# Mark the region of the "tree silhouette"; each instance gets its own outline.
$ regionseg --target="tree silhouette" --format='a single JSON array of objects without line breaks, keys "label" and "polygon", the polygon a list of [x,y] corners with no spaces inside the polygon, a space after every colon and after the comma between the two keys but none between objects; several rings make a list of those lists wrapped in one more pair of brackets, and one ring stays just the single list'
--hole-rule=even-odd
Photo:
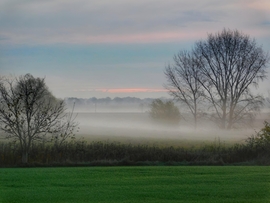
[{"label": "tree silhouette", "polygon": [[5,134],[6,138],[15,140],[19,142],[22,152],[22,163],[27,163],[31,146],[34,141],[44,141],[47,134],[56,135],[63,139],[73,135],[73,131],[77,124],[65,112],[65,104],[63,100],[58,100],[51,94],[46,85],[44,79],[39,78],[35,78],[29,73],[14,80],[6,79],[1,80],[0,85],[0,128]]},{"label": "tree silhouette", "polygon": [[192,54],[186,51],[182,51],[174,56],[174,65],[168,65],[165,70],[165,73],[167,81],[165,88],[169,90],[170,95],[171,95],[177,100],[186,105],[190,111],[194,119],[194,127],[197,128],[198,117],[202,109],[199,108],[200,103],[203,101],[203,88],[199,80],[200,74],[198,66],[198,63]]},{"label": "tree silhouette", "polygon": [[170,93],[188,105],[190,110],[194,115],[197,99],[202,96],[209,102],[209,109],[213,111],[212,118],[223,129],[230,129],[244,123],[248,120],[253,119],[263,102],[263,96],[253,94],[250,90],[250,86],[258,87],[258,83],[266,78],[266,71],[269,60],[268,54],[264,52],[261,46],[257,45],[256,41],[248,36],[243,34],[236,30],[234,31],[224,29],[221,33],[213,34],[209,34],[207,40],[202,40],[195,43],[194,49],[189,53],[183,52],[175,57],[175,68],[166,67],[165,73],[168,83]]}]

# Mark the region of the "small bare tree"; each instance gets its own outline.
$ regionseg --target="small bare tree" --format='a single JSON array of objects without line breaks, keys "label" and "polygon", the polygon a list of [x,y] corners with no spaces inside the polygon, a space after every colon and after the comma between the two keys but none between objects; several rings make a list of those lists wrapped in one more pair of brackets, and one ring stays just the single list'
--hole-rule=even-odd
[{"label": "small bare tree", "polygon": [[194,127],[197,128],[198,117],[201,110],[199,107],[200,104],[203,100],[203,89],[201,84],[199,81],[200,74],[198,65],[199,64],[192,54],[185,51],[183,51],[178,53],[178,54],[174,56],[174,66],[168,65],[165,69],[165,75],[167,79],[167,83],[164,87],[169,90],[169,94],[174,97],[177,101],[179,101],[187,106],[192,115],[194,119]]},{"label": "small bare tree", "polygon": [[6,138],[11,139],[18,140],[22,151],[22,163],[28,163],[28,156],[33,142],[44,139],[45,136],[49,134],[58,134],[65,133],[61,136],[64,138],[72,134],[69,132],[72,131],[76,125],[72,119],[68,119],[63,123],[60,122],[68,115],[65,112],[65,104],[63,100],[58,100],[51,94],[46,85],[44,79],[36,78],[29,74],[24,75],[26,76],[22,76],[13,80],[7,79],[3,79],[0,83],[0,128],[5,134]]},{"label": "small bare tree", "polygon": [[259,110],[263,100],[263,97],[259,95],[254,95],[250,90],[250,85],[258,86],[258,81],[266,79],[266,70],[269,59],[268,55],[263,50],[260,46],[257,46],[256,41],[249,38],[249,36],[242,34],[238,31],[233,31],[224,29],[221,33],[214,34],[209,34],[206,41],[200,41],[195,44],[194,52],[200,64],[200,75],[199,80],[205,91],[205,95],[216,113],[215,121],[219,121],[220,127],[230,129],[239,122],[243,122],[247,118],[253,117],[254,113]]}]

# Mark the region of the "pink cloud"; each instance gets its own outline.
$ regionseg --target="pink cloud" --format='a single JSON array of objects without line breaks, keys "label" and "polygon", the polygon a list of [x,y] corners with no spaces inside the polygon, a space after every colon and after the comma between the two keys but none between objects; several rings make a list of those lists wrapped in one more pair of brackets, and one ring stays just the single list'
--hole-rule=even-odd
[{"label": "pink cloud", "polygon": [[144,43],[165,42],[169,42],[185,40],[192,40],[197,39],[206,34],[206,32],[202,31],[198,32],[193,30],[194,31],[189,31],[187,30],[183,31],[160,32],[152,33],[146,33],[119,35],[97,35],[97,36],[89,34],[75,33],[70,33],[66,35],[55,33],[42,33],[38,35],[31,33],[26,33],[22,34],[3,32],[0,34],[8,39],[1,42],[3,43],[12,43],[19,44],[23,43],[32,44],[51,44],[58,43],[81,44],[106,43]]},{"label": "pink cloud", "polygon": [[84,42],[92,43],[99,42],[104,43],[102,42],[109,43],[127,43],[140,42],[144,43],[151,42],[165,42],[183,40],[195,39],[202,35],[202,33],[194,32],[160,32],[156,33],[145,33],[139,34],[119,35],[111,35],[105,36],[107,35],[95,36],[82,36],[75,39],[81,40]]},{"label": "pink cloud", "polygon": [[253,9],[262,10],[260,11],[265,11],[269,12],[270,5],[270,1],[268,0],[259,0],[255,1],[252,1],[247,4],[248,7]]}]

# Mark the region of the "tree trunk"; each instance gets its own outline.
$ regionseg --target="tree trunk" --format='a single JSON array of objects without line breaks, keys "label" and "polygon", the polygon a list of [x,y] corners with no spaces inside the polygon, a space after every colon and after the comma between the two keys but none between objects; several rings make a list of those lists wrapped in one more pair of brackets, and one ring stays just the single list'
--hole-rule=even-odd
[{"label": "tree trunk", "polygon": [[195,94],[194,97],[194,128],[197,129],[197,121],[198,117],[197,106],[197,100],[195,98]]},{"label": "tree trunk", "polygon": [[28,152],[24,151],[22,153],[22,162],[23,164],[27,164],[28,162]]},{"label": "tree trunk", "polygon": [[196,131],[197,127],[197,121],[198,120],[197,116],[198,118],[197,113],[195,113],[194,116],[194,128]]},{"label": "tree trunk", "polygon": [[228,124],[227,127],[228,130],[232,129],[233,123],[232,118],[229,118]]},{"label": "tree trunk", "polygon": [[[233,123],[233,116],[234,108],[231,107],[230,109],[229,116],[228,124],[227,129],[232,129]],[[232,107],[232,104],[231,105]]]},{"label": "tree trunk", "polygon": [[226,122],[227,120],[226,109],[227,111],[226,106],[226,99],[224,102],[223,100],[222,113],[221,128],[222,129],[226,129]]}]

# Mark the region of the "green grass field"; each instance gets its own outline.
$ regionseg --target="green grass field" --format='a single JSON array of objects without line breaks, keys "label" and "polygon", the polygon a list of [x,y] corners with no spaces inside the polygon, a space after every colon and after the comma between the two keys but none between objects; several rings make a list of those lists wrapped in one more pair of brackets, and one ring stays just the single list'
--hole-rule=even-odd
[{"label": "green grass field", "polygon": [[185,167],[88,167],[66,168],[11,168],[0,169],[0,203],[37,203],[42,202],[46,203],[93,202],[137,202],[169,203],[178,202],[213,202],[217,203],[222,202],[241,202],[245,203],[252,202],[270,202],[270,167],[248,167],[244,166],[230,167],[206,167],[202,166],[196,167]]}]

